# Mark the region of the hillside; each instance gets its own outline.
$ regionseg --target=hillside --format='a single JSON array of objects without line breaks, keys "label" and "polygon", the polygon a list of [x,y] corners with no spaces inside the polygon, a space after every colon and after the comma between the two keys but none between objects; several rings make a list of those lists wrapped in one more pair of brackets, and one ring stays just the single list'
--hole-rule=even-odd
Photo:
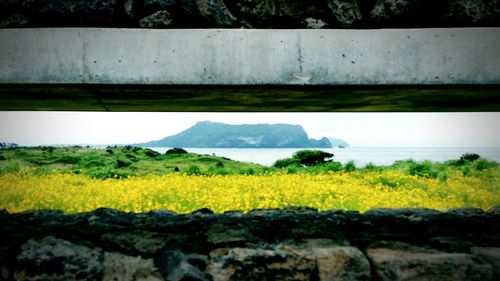
[{"label": "hillside", "polygon": [[134,146],[149,147],[179,147],[202,148],[331,148],[332,146],[327,138],[323,138],[319,140],[314,139],[310,139],[304,129],[299,125],[278,124],[234,125],[205,121],[197,123],[188,129],[178,134],[164,138],[160,140],[137,144]]},{"label": "hillside", "polygon": [[95,178],[126,178],[130,176],[139,176],[155,174],[162,175],[177,172],[184,174],[245,174],[260,173],[266,168],[258,164],[236,161],[227,158],[210,155],[203,155],[186,152],[161,154],[155,151],[132,146],[99,148],[73,146],[69,147],[19,147],[0,150],[0,175],[27,170],[31,170],[38,175],[57,173],[82,174]]}]

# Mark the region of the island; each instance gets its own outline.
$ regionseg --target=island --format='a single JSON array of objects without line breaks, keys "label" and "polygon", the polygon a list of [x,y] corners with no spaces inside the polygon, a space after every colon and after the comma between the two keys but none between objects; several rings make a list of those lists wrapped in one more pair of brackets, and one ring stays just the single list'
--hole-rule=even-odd
[{"label": "island", "polygon": [[318,140],[309,138],[305,130],[300,125],[280,124],[254,124],[232,125],[223,123],[206,121],[200,121],[193,126],[178,134],[166,137],[160,140],[152,141],[144,143],[134,144],[134,146],[147,147],[178,147],[201,148],[332,148],[332,144],[328,138],[324,137]]}]

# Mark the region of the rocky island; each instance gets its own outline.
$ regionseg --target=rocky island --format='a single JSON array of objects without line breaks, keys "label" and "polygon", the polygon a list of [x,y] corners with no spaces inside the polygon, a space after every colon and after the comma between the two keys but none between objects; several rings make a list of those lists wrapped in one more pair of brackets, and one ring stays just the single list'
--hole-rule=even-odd
[{"label": "rocky island", "polygon": [[332,148],[332,144],[328,138],[324,137],[318,140],[309,138],[306,132],[300,125],[278,124],[232,125],[221,123],[206,121],[201,121],[188,129],[178,134],[164,138],[160,140],[143,143],[135,144],[135,146],[148,147],[179,147],[202,148]]}]

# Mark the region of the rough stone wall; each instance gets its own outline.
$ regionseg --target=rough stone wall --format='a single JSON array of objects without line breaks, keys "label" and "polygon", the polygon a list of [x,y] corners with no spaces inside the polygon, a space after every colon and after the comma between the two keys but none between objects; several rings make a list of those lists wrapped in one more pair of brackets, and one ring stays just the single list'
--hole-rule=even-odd
[{"label": "rough stone wall", "polygon": [[500,0],[322,0],[113,0],[2,0],[0,4],[0,27],[131,27],[154,28],[204,28],[208,27],[229,28],[376,28],[486,26],[500,26]]},{"label": "rough stone wall", "polygon": [[232,212],[213,214],[206,209],[187,215],[178,215],[164,210],[143,214],[125,213],[108,209],[99,209],[90,213],[66,215],[56,211],[40,211],[17,214],[0,213],[0,280],[200,280],[367,280],[379,281],[388,280],[472,280],[485,281],[500,280],[500,209],[494,208],[487,212],[476,209],[458,209],[441,212],[425,209],[376,209],[363,214],[336,210],[321,212],[306,208],[291,208],[282,210],[254,210],[247,214]]}]

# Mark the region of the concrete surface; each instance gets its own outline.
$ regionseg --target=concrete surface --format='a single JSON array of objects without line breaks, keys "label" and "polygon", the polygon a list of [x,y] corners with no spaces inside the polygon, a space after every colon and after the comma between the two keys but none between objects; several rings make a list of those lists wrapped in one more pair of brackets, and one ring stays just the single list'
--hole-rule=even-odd
[{"label": "concrete surface", "polygon": [[500,84],[500,28],[416,29],[382,30],[269,30],[219,29],[189,30],[176,29],[164,30],[79,28],[0,29],[0,84],[112,84],[169,85],[397,85],[490,84]]}]

